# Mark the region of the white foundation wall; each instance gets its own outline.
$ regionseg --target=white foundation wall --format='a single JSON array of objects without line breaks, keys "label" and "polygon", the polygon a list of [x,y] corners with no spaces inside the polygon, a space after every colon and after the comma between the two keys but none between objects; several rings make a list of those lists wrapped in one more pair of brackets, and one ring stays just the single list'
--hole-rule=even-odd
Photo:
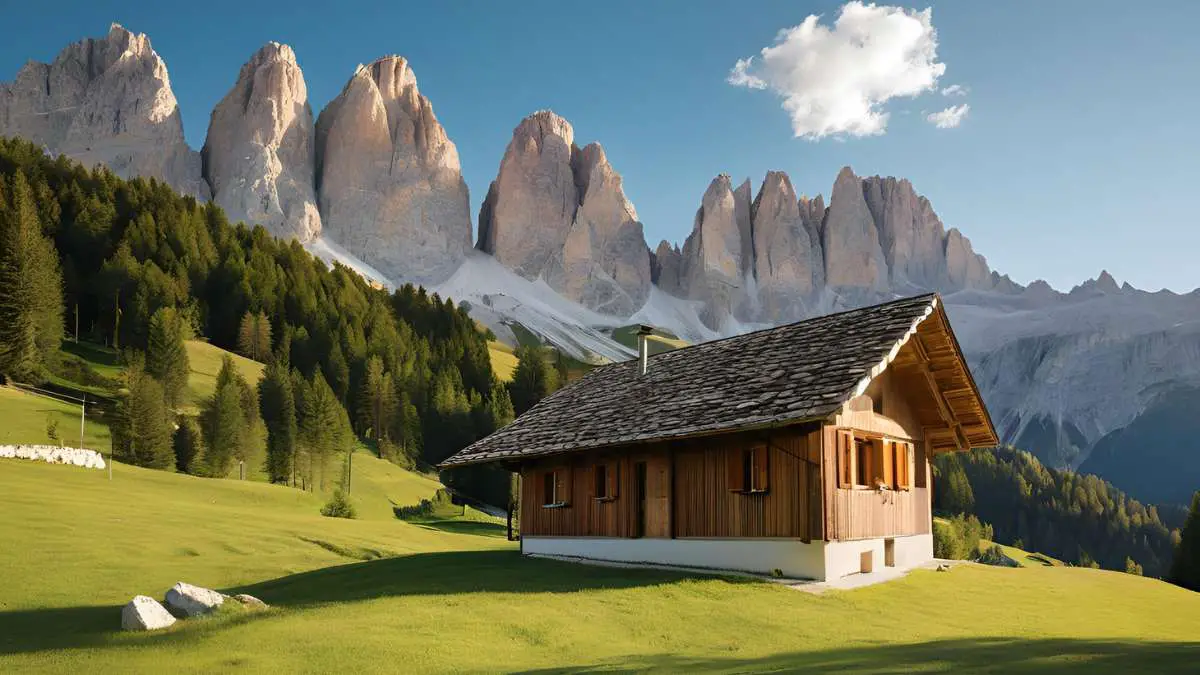
[{"label": "white foundation wall", "polygon": [[778,568],[785,577],[825,580],[826,542],[807,543],[793,539],[691,539],[559,537],[527,536],[522,538],[522,553],[529,554],[564,556],[627,563],[645,563],[769,574]]},{"label": "white foundation wall", "polygon": [[[871,551],[874,571],[885,569],[886,538],[869,539],[826,543],[824,547],[824,566],[827,580],[833,580],[861,572],[862,552]],[[910,569],[931,561],[933,557],[933,534],[894,537],[895,569]]]}]

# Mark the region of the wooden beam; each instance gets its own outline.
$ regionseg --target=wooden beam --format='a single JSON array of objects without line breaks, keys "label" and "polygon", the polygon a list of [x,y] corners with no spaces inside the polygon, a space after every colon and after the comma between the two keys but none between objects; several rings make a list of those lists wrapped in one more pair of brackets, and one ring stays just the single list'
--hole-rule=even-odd
[{"label": "wooden beam", "polygon": [[913,336],[913,340],[916,351],[921,360],[921,369],[931,389],[940,414],[943,420],[952,431],[954,442],[958,450],[970,449],[969,441],[965,443],[965,437],[962,433],[961,427],[945,399],[933,373],[928,364],[928,354],[919,333]]}]

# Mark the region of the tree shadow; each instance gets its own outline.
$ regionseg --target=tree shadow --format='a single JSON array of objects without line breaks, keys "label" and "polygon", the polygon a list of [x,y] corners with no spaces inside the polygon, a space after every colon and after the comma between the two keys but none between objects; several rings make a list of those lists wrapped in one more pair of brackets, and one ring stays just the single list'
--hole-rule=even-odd
[{"label": "tree shadow", "polygon": [[901,645],[861,645],[828,650],[783,653],[755,659],[723,658],[691,658],[668,654],[651,655],[570,667],[522,671],[528,673],[574,673],[591,672],[624,673],[653,671],[674,672],[823,672],[889,674],[928,672],[1014,673],[1024,675],[1123,673],[1196,673],[1200,667],[1200,643],[1158,642],[1141,642],[1114,640],[984,638],[943,640]]},{"label": "tree shadow", "polygon": [[456,534],[464,534],[494,538],[507,538],[507,525],[499,523],[462,520],[408,520],[409,523],[425,529]]}]

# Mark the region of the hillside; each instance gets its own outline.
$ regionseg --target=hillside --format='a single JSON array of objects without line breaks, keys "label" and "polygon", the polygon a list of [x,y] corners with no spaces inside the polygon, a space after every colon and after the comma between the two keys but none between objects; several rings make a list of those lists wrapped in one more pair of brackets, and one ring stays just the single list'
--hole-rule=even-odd
[{"label": "hillside", "polygon": [[262,364],[208,343],[196,340],[187,340],[185,344],[190,370],[187,381],[184,405],[196,411],[202,402],[213,394],[223,358],[228,355],[232,358],[238,371],[247,382],[254,386],[261,379],[264,369]]},{"label": "hillside", "polygon": [[[1188,672],[1200,656],[1200,596],[1157,581],[1124,574],[1064,567],[1009,569],[964,565],[945,573],[918,571],[899,581],[852,591],[812,595],[771,583],[523,559],[501,538],[455,534],[390,518],[379,499],[414,500],[437,485],[374,460],[357,459],[362,520],[348,521],[317,516],[320,497],[278,486],[194,477],[117,465],[110,483],[102,472],[18,462],[0,465],[0,539],[23,542],[0,550],[0,671],[20,672],[75,670],[149,672],[169,662],[179,672],[371,671],[402,662],[408,672],[576,669],[730,672],[810,669],[855,672],[903,671],[1086,672]],[[120,633],[118,606],[138,592],[157,596],[180,580],[258,595],[276,607],[266,615],[197,620],[151,636]],[[55,560],[54,574],[45,573],[47,559]]]}]

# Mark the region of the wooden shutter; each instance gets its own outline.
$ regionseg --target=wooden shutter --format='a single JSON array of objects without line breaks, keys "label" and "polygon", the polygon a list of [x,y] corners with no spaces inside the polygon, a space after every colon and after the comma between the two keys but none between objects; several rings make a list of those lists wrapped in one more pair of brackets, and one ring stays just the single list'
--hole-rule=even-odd
[{"label": "wooden shutter", "polygon": [[855,452],[853,435],[849,430],[837,429],[837,454],[839,487],[846,489],[853,488],[855,475]]},{"label": "wooden shutter", "polygon": [[895,455],[894,448],[896,444],[892,441],[880,439],[873,442],[875,453],[879,468],[877,477],[881,480],[883,484],[892,487],[895,479]]},{"label": "wooden shutter", "polygon": [[726,451],[727,473],[727,489],[731,491],[743,491],[748,488],[744,484],[744,451],[737,449],[730,449]]},{"label": "wooden shutter", "polygon": [[912,465],[913,461],[913,444],[907,442],[902,444],[902,453],[904,470],[903,475],[904,476],[903,489],[908,490],[913,487],[913,479],[912,477],[913,469]]},{"label": "wooden shutter", "polygon": [[760,491],[766,491],[769,485],[768,449],[766,445],[753,448],[753,479],[754,483],[752,489]]},{"label": "wooden shutter", "polygon": [[555,470],[554,474],[555,478],[555,502],[566,505],[570,503],[571,499],[571,477],[572,472],[570,467],[562,467]]},{"label": "wooden shutter", "polygon": [[618,497],[620,466],[619,461],[615,461],[608,465],[607,472],[608,487],[607,494],[608,498],[614,498]]}]

